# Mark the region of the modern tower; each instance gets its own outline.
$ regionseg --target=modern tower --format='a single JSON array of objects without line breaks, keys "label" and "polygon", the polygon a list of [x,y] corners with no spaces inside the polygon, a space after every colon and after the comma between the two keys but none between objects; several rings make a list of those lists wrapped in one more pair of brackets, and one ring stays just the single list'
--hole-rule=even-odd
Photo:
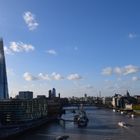
[{"label": "modern tower", "polygon": [[56,89],[54,87],[52,90],[52,96],[55,97],[56,97]]},{"label": "modern tower", "polygon": [[8,99],[9,98],[8,89],[7,77],[6,68],[5,59],[4,52],[3,41],[4,40],[0,39],[0,99]]}]

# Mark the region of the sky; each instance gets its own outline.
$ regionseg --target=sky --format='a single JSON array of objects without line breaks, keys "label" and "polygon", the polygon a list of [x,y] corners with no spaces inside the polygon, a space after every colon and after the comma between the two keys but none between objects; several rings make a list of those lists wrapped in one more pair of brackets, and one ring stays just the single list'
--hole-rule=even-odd
[{"label": "sky", "polygon": [[20,91],[25,91],[29,90],[34,92],[34,96],[39,95],[48,95],[48,90],[54,88],[64,97],[78,96],[76,97],[84,96],[85,92],[89,96],[99,96],[99,92],[103,96],[112,96],[116,93],[124,95],[127,90],[133,95],[140,94],[140,47],[140,0],[80,0],[26,0],[22,1],[16,0],[0,0],[0,36],[3,38],[6,61],[8,79],[9,91],[10,96],[14,97]]}]

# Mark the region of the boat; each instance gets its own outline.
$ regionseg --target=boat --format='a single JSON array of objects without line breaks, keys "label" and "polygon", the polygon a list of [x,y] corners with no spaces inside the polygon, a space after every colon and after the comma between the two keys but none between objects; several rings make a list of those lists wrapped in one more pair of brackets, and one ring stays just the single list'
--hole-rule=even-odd
[{"label": "boat", "polygon": [[121,112],[122,116],[124,113],[122,110]]},{"label": "boat", "polygon": [[122,121],[121,121],[117,123],[119,124],[118,125],[121,127],[127,127],[126,123]]},{"label": "boat", "polygon": [[113,108],[113,112],[116,112],[115,108],[114,110]]},{"label": "boat", "polygon": [[131,114],[131,118],[134,118],[135,117],[134,114]]},{"label": "boat", "polygon": [[88,119],[85,111],[83,110],[82,110],[78,112],[80,113],[74,116],[74,122],[79,126],[77,127],[82,127],[87,126],[89,120]]}]

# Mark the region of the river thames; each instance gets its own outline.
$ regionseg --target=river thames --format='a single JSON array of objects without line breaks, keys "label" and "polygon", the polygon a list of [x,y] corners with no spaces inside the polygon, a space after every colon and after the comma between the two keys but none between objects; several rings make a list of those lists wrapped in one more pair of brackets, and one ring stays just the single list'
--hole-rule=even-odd
[{"label": "river thames", "polygon": [[[85,110],[89,119],[89,122],[87,126],[88,127],[78,128],[78,126],[72,122],[67,122],[66,121],[65,126],[63,126],[56,122],[47,124],[33,131],[31,131],[27,132],[22,135],[17,137],[13,139],[17,140],[55,140],[55,138],[59,136],[67,135],[69,136],[69,140],[140,140],[140,117],[138,117],[132,118],[126,115],[121,115],[120,112],[113,112],[112,110],[106,109],[100,109],[96,107],[85,107]],[[66,114],[62,116],[63,118],[68,120],[72,120],[74,115],[71,111],[66,111]],[[117,125],[119,121],[123,121],[128,124],[128,126],[124,128],[123,128]]]}]

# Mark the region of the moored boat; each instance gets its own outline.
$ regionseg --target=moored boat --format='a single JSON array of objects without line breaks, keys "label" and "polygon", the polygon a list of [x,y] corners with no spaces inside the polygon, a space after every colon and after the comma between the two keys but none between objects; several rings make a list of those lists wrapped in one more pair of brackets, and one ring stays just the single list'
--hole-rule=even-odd
[{"label": "moored boat", "polygon": [[79,127],[87,126],[88,122],[89,121],[85,111],[83,110],[82,110],[78,113],[80,114],[75,115],[74,118],[74,122],[76,122],[77,123]]}]

